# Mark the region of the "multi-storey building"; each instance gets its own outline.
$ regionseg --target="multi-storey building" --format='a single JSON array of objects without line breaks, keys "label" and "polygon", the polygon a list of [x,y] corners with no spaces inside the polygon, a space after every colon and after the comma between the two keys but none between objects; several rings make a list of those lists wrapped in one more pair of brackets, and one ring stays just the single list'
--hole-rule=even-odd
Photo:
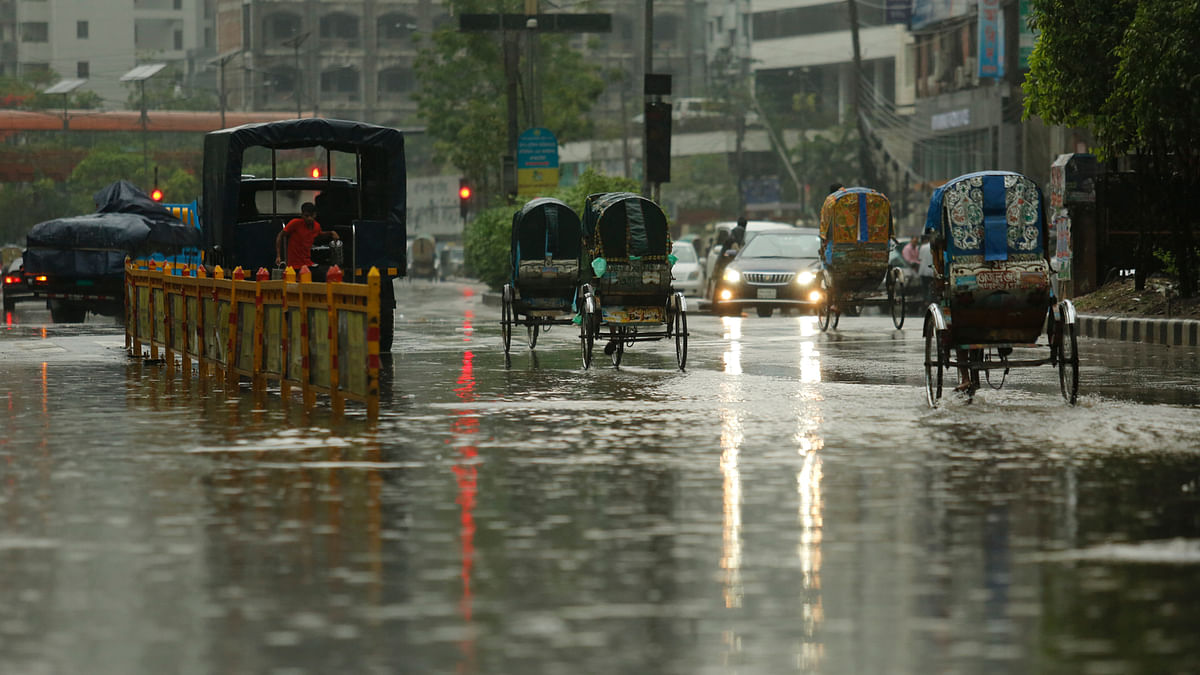
[{"label": "multi-storey building", "polygon": [[129,95],[129,85],[119,81],[122,75],[141,63],[160,62],[178,65],[177,72],[186,77],[180,86],[203,86],[203,76],[195,83],[215,45],[212,16],[213,0],[135,0],[124,2],[82,2],[63,0],[2,0],[0,4],[0,75],[17,75],[39,70],[51,70],[60,77],[86,79],[83,88],[100,94],[107,108],[123,108]]}]

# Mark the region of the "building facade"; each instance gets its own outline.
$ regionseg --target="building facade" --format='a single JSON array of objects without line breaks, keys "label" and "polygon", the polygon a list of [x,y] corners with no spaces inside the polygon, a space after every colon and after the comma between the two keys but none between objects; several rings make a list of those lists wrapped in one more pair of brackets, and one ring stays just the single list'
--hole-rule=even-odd
[{"label": "building facade", "polygon": [[51,71],[61,78],[78,78],[86,80],[82,88],[100,94],[105,108],[125,108],[131,86],[120,82],[120,77],[139,64],[159,62],[175,65],[171,72],[179,74],[179,86],[204,86],[206,61],[215,51],[214,0],[134,0],[130,2],[81,2],[73,0],[3,0],[0,4],[0,75],[17,76],[37,71]]}]

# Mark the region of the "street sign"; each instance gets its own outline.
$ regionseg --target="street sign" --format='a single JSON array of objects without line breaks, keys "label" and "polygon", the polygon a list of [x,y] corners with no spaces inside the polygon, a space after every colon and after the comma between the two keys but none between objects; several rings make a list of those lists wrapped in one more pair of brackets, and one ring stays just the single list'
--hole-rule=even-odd
[{"label": "street sign", "polygon": [[557,140],[553,133],[545,128],[530,128],[521,133],[518,139],[517,158],[518,194],[526,196],[544,194],[557,189],[559,184],[559,161]]}]

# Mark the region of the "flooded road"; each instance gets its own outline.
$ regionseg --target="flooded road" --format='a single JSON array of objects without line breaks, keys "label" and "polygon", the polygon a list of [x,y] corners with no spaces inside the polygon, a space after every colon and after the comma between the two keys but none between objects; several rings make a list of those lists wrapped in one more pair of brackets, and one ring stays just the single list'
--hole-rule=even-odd
[{"label": "flooded road", "polygon": [[343,416],[208,381],[165,379],[161,368],[125,358],[120,328],[106,322],[45,327],[37,312],[26,312],[0,335],[0,673],[628,672],[633,673],[1178,673],[1200,671],[1194,628],[1200,617],[1200,355],[1183,349],[1082,340],[1081,406],[1066,407],[1050,367],[1014,371],[1004,388],[930,410],[924,405],[919,322],[898,333],[881,317],[845,317],[838,332],[821,335],[806,317],[727,319],[692,314],[688,370],[677,372],[671,344],[636,344],[616,371],[599,352],[591,371],[581,371],[578,340],[568,327],[554,328],[531,355],[518,335],[506,366],[496,308],[484,305],[476,285],[400,283],[397,335],[378,421],[351,406]]}]

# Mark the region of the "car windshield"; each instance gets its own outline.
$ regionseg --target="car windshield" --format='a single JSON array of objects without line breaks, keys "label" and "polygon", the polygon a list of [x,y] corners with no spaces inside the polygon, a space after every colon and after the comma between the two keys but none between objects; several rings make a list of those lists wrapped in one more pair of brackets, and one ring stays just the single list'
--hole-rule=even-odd
[{"label": "car windshield", "polygon": [[684,263],[693,263],[697,262],[697,258],[695,250],[690,242],[677,242],[673,245],[672,254],[677,258],[677,262]]},{"label": "car windshield", "polygon": [[811,234],[779,233],[765,232],[759,234],[742,249],[740,257],[745,258],[769,258],[773,257],[792,258],[814,258],[819,257],[819,237]]}]

